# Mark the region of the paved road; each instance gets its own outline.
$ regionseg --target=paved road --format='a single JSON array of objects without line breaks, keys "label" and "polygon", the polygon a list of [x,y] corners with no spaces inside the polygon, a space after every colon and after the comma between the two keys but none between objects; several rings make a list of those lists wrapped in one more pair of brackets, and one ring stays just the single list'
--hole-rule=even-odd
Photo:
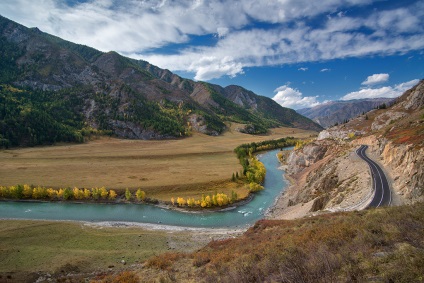
[{"label": "paved road", "polygon": [[361,145],[361,147],[356,150],[357,155],[361,158],[366,162],[367,162],[370,167],[371,173],[372,173],[374,189],[375,191],[373,199],[368,207],[390,206],[392,201],[391,193],[389,185],[386,177],[383,171],[378,164],[366,156],[365,151],[369,147],[365,145]]}]

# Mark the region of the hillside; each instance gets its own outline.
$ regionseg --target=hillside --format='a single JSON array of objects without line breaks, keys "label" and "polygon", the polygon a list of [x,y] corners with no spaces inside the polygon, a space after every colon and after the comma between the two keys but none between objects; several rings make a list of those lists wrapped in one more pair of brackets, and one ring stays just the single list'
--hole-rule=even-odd
[{"label": "hillside", "polygon": [[362,144],[368,145],[367,154],[382,165],[389,179],[392,192],[392,201],[393,205],[410,204],[424,201],[424,80],[395,100],[393,105],[384,109],[375,109],[345,123],[328,129],[321,132],[316,140],[301,145],[289,155],[284,158],[287,168],[287,172],[295,182],[286,192],[274,209],[274,218],[291,218],[295,215],[311,215],[321,211],[342,211],[360,209],[364,208],[372,196],[372,181],[368,168],[359,157],[355,154],[355,150]]},{"label": "hillside", "polygon": [[377,98],[373,99],[361,99],[345,101],[331,101],[311,108],[307,108],[295,110],[300,114],[305,116],[311,119],[325,128],[333,126],[336,124],[340,124],[355,117],[378,107],[384,104],[389,105],[393,99],[389,98]]},{"label": "hillside", "polygon": [[[194,130],[211,135],[218,135],[226,129],[225,122],[236,122],[246,125],[241,131],[254,134],[265,133],[269,127],[284,126],[315,130],[321,130],[320,126],[290,109],[284,108],[271,99],[259,96],[240,87],[223,88],[219,86],[185,79],[141,60],[130,59],[113,52],[104,53],[89,47],[72,43],[42,32],[36,28],[27,28],[0,16],[0,81],[3,106],[0,118],[2,144],[11,146],[44,144],[60,141],[82,141],[89,134],[112,134],[120,137],[138,139],[164,139],[190,135]],[[66,109],[73,118],[61,119],[54,113],[59,113]],[[240,104],[240,96],[247,97],[252,104]],[[14,124],[22,130],[12,133],[9,126]],[[61,128],[53,133],[45,133],[47,128]]]}]

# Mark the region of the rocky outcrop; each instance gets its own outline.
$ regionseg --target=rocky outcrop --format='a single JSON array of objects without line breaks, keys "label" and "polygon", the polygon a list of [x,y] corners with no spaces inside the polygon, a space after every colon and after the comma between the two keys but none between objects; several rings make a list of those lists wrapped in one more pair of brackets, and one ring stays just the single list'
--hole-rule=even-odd
[{"label": "rocky outcrop", "polygon": [[380,162],[391,180],[391,189],[400,203],[412,203],[424,200],[424,148],[416,148],[410,144],[396,144],[384,138],[380,139],[373,135],[356,141],[357,144],[367,144],[371,153],[375,160]]},{"label": "rocky outcrop", "polygon": [[402,96],[397,99],[396,105],[392,108],[397,109],[402,108],[408,110],[417,110],[421,109],[424,105],[424,80],[421,80],[415,87],[405,92]]},{"label": "rocky outcrop", "polygon": [[387,111],[382,114],[378,115],[374,120],[371,126],[371,131],[376,131],[381,129],[387,126],[395,121],[404,117],[407,116],[407,113],[403,112],[391,111]]},{"label": "rocky outcrop", "polygon": [[305,146],[301,149],[296,151],[292,151],[287,160],[288,165],[287,174],[294,175],[298,173],[320,160],[324,157],[327,151],[327,146],[324,144],[312,143]]},{"label": "rocky outcrop", "polygon": [[112,120],[111,123],[115,130],[116,134],[122,137],[133,139],[140,139],[144,140],[157,139],[166,139],[173,138],[172,136],[162,135],[161,135],[154,131],[146,129],[138,124],[133,122],[125,121]]}]

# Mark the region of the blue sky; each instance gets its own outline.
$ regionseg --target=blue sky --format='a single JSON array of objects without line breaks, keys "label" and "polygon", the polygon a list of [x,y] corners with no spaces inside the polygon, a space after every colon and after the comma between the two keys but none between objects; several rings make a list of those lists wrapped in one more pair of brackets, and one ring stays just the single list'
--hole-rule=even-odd
[{"label": "blue sky", "polygon": [[103,51],[113,50],[129,57],[145,60],[162,68],[168,69],[186,78],[211,82],[224,86],[232,84],[240,85],[258,94],[270,97],[284,106],[296,109],[313,106],[330,100],[378,97],[396,97],[424,77],[424,0],[389,0],[385,1],[359,0],[215,0],[120,0],[39,0],[1,0],[0,5],[0,14],[29,27],[35,27],[68,40],[90,46]]}]

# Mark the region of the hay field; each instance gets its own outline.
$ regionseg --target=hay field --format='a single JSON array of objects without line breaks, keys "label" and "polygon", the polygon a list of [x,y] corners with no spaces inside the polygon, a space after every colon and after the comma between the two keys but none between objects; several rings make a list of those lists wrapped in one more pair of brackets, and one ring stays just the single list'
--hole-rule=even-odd
[{"label": "hay field", "polygon": [[197,197],[203,193],[236,190],[241,197],[243,193],[238,184],[229,182],[233,172],[240,171],[241,167],[233,151],[235,147],[243,143],[266,140],[290,136],[303,138],[317,133],[313,132],[290,128],[279,128],[271,130],[269,135],[255,136],[240,133],[234,130],[237,125],[233,124],[230,130],[218,137],[213,137],[196,133],[191,137],[183,139],[157,141],[127,140],[111,138],[103,138],[83,144],[73,144],[6,150],[0,151],[0,185],[30,184],[56,188],[63,187],[72,187],[87,188],[103,186],[114,189],[134,189],[141,188],[146,191],[148,197],[165,200],[169,200],[172,196]]}]

